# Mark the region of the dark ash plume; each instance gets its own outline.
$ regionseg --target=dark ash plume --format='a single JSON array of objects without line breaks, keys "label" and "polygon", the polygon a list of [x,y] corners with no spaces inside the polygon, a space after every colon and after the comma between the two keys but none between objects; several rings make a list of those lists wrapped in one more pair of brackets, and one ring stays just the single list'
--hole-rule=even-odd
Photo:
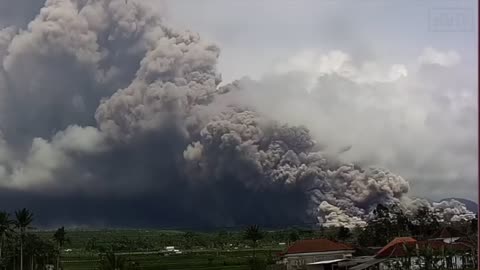
[{"label": "dark ash plume", "polygon": [[[247,103],[231,102],[232,93],[241,93],[246,86],[239,82],[220,87],[221,77],[215,66],[221,49],[190,32],[179,32],[170,28],[138,1],[110,0],[48,0],[25,30],[20,23],[0,30],[0,185],[0,203],[8,208],[29,207],[38,212],[45,225],[60,223],[111,226],[223,226],[252,223],[278,226],[310,222],[350,226],[361,222],[375,204],[395,201],[402,202],[409,189],[409,183],[401,177],[379,168],[360,168],[352,164],[345,164],[324,152],[306,127],[279,123],[260,113]],[[441,204],[442,209],[461,208],[458,204]],[[462,213],[444,210],[450,216],[458,216]],[[350,147],[340,149],[339,153],[348,151]]]}]

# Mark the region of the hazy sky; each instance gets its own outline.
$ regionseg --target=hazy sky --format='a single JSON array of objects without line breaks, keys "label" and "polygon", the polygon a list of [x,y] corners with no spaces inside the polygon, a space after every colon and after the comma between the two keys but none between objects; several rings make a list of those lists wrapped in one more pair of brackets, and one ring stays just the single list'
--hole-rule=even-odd
[{"label": "hazy sky", "polygon": [[[433,1],[392,1],[370,0],[365,1],[331,0],[317,1],[311,0],[287,1],[232,1],[210,0],[199,1],[179,0],[172,1],[164,0],[149,0],[155,8],[161,9],[171,24],[198,32],[204,37],[216,42],[222,49],[219,67],[226,81],[248,75],[256,77],[267,71],[273,63],[302,50],[314,48],[326,51],[338,49],[347,52],[359,61],[363,59],[408,64],[416,58],[425,47],[431,46],[441,50],[455,50],[462,55],[462,65],[469,69],[476,67],[477,53],[477,32],[476,28],[477,14],[477,1],[464,0],[456,1],[447,0]],[[458,31],[435,25],[435,18],[440,12],[465,19],[465,23],[458,23]],[[470,31],[464,31],[464,25],[471,25]]]}]

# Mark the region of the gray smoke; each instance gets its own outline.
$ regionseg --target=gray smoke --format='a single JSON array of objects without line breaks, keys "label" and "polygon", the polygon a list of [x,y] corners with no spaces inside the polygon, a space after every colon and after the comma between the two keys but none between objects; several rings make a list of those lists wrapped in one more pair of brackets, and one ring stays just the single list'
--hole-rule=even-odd
[{"label": "gray smoke", "polygon": [[[281,225],[312,221],[328,224],[359,225],[377,203],[404,202],[409,189],[408,181],[384,169],[371,167],[361,168],[336,157],[352,148],[343,146],[333,154],[313,139],[307,127],[282,123],[261,112],[245,98],[236,99],[251,93],[248,89],[258,87],[257,82],[246,79],[219,87],[221,77],[215,66],[221,50],[193,33],[176,31],[163,23],[161,19],[138,1],[112,0],[48,0],[25,30],[21,23],[0,29],[0,198],[0,202],[9,207],[21,207],[12,204],[10,198],[37,210],[52,222],[118,225],[231,225],[254,222]],[[470,214],[458,201],[431,206],[441,211],[443,217],[453,220]],[[61,215],[49,215],[53,208]]]},{"label": "gray smoke", "polygon": [[467,209],[464,204],[454,199],[447,200],[439,202],[430,202],[424,199],[420,198],[403,198],[404,201],[402,205],[408,214],[414,213],[414,211],[420,207],[426,207],[436,215],[441,222],[458,221],[467,221],[475,218],[475,214]]},{"label": "gray smoke", "polygon": [[328,158],[314,148],[316,144],[309,135],[309,131],[304,127],[291,127],[273,122],[267,122],[266,118],[253,111],[235,108],[212,119],[200,133],[200,140],[190,145],[184,153],[184,157],[189,161],[192,174],[203,179],[215,178],[219,175],[235,175],[240,178],[251,188],[268,188],[272,186],[280,186],[287,189],[291,186],[301,187],[305,194],[311,198],[312,214],[321,217],[328,209],[319,207],[323,201],[338,207],[352,216],[360,217],[370,210],[371,206],[400,198],[407,193],[409,188],[408,184],[404,179],[385,170],[374,168],[363,169],[357,168],[352,164],[342,164],[332,158]]}]

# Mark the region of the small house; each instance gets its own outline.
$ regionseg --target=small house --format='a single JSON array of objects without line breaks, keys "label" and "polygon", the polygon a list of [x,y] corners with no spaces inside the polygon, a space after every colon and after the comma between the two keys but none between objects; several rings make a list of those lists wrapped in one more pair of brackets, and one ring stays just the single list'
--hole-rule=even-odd
[{"label": "small house", "polygon": [[282,260],[279,262],[285,265],[287,270],[300,269],[317,269],[321,270],[328,269],[337,269],[338,263],[351,258],[355,250],[348,245],[336,242],[326,239],[315,239],[311,240],[300,240],[295,242],[283,253],[281,255]]}]

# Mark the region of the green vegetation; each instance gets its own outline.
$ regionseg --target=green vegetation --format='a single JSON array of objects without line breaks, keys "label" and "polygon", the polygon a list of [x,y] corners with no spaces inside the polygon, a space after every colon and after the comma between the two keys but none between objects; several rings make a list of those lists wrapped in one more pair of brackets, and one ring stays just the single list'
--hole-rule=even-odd
[{"label": "green vegetation", "polygon": [[14,223],[17,229],[19,229],[20,233],[20,270],[23,270],[23,266],[24,266],[23,262],[25,235],[26,237],[26,232],[33,220],[33,213],[32,213],[28,210],[24,208],[20,210],[15,212],[15,215],[16,219]]},{"label": "green vegetation", "polygon": [[[50,231],[34,230],[31,226],[34,221],[33,214],[27,209],[16,211],[13,220],[8,213],[0,211],[0,269],[11,270],[23,269],[34,270],[45,269],[45,265],[52,265],[55,269],[76,270],[90,270],[177,269],[211,270],[216,269],[274,269],[269,266],[275,264],[278,253],[286,249],[288,245],[297,240],[304,239],[325,238],[349,243],[357,248],[357,255],[368,255],[372,252],[366,247],[373,246],[382,246],[397,236],[413,236],[420,239],[428,236],[443,225],[428,209],[421,209],[413,216],[406,216],[396,205],[384,206],[379,204],[365,227],[357,227],[353,229],[342,227],[293,228],[271,231],[262,229],[256,225],[248,226],[245,230],[208,232],[161,230],[129,230],[125,229],[93,230],[67,230],[63,227]],[[453,226],[471,236],[472,241],[476,241],[477,218],[469,222],[459,222],[447,225]],[[424,258],[436,257],[427,252]],[[174,247],[167,251],[166,247]],[[472,254],[476,254],[476,250],[472,250]]]},{"label": "green vegetation", "polygon": [[[52,265],[55,269],[78,270],[95,269],[104,270],[151,269],[240,269],[266,269],[268,264],[273,264],[275,255],[285,247],[277,243],[286,238],[288,233],[267,232],[262,234],[258,226],[251,226],[246,231],[194,232],[169,231],[161,230],[99,230],[95,231],[81,230],[72,230],[68,231],[63,227],[53,231],[34,230],[31,226],[34,220],[33,215],[27,208],[15,212],[15,220],[11,219],[9,214],[5,212],[0,212],[0,269],[10,270],[23,269],[35,270],[44,269],[48,265]],[[165,247],[173,245],[178,252],[167,252]]]},{"label": "green vegetation", "polygon": [[438,216],[427,207],[421,207],[412,215],[407,215],[402,211],[398,205],[392,204],[386,206],[379,204],[373,212],[373,216],[368,221],[366,227],[356,229],[356,235],[346,238],[354,241],[358,246],[383,246],[388,243],[396,237],[409,236],[413,237],[419,240],[427,239],[441,228],[447,225],[455,229],[470,237],[476,247],[477,236],[477,218],[470,221],[461,221],[445,223],[438,219]]}]

